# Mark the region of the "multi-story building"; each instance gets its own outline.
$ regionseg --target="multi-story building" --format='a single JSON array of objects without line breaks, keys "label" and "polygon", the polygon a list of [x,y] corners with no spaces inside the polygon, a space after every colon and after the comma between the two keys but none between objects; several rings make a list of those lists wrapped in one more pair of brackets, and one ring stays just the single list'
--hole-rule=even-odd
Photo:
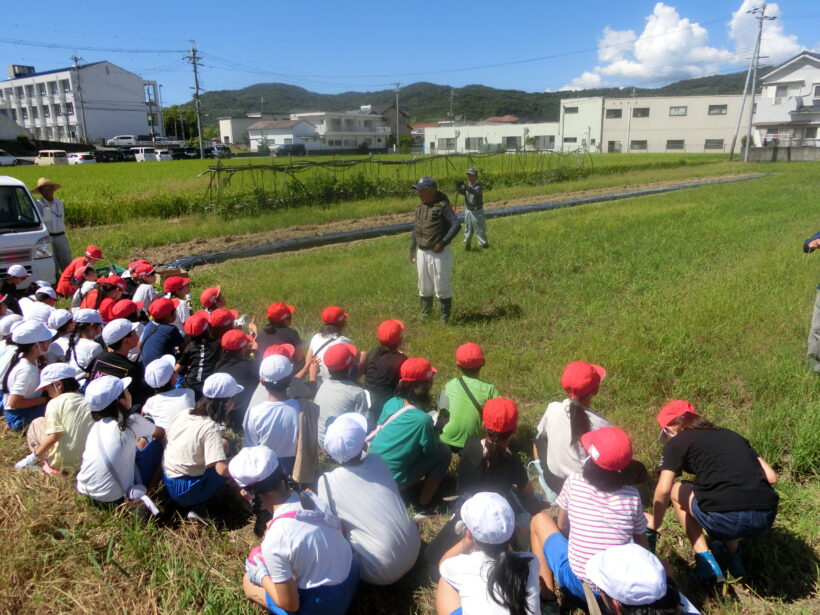
[{"label": "multi-story building", "polygon": [[315,127],[317,137],[316,144],[316,149],[336,150],[351,150],[365,144],[370,148],[377,149],[384,149],[387,145],[387,137],[391,132],[391,127],[383,116],[375,112],[370,105],[364,105],[359,110],[346,112],[318,112],[296,113],[291,114],[291,119],[296,120],[301,119],[307,121]]},{"label": "multi-story building", "polygon": [[241,144],[250,145],[255,152],[252,142],[249,130],[252,125],[262,122],[269,122],[290,120],[290,114],[286,112],[274,112],[266,113],[259,112],[255,113],[249,113],[244,116],[238,117],[225,116],[217,118],[220,135],[220,142],[228,145]]},{"label": "multi-story building", "polygon": [[490,123],[478,123],[442,122],[435,126],[424,126],[424,154],[473,153],[508,151],[520,151],[551,150],[556,148],[556,141],[559,137],[559,122],[505,123],[507,122]]},{"label": "multi-story building", "polygon": [[106,61],[37,73],[32,66],[9,66],[8,79],[0,82],[0,109],[5,109],[12,119],[35,138],[54,141],[99,143],[118,134],[163,134],[157,85],[155,81],[146,81],[137,75]]}]

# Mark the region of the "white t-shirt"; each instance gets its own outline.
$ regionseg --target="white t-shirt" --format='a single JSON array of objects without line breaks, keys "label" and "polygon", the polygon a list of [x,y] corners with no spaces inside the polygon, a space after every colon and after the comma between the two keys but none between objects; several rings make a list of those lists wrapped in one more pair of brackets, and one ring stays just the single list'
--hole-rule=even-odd
[{"label": "white t-shirt", "polygon": [[[549,404],[537,428],[537,437],[542,437],[545,433],[548,440],[547,453],[547,466],[550,472],[557,477],[563,479],[572,474],[582,470],[584,460],[587,456],[580,442],[575,445],[571,445],[571,427],[568,411],[570,404],[570,399],[566,399],[562,402],[553,402]],[[586,411],[592,431],[611,424],[605,419],[588,409]]]},{"label": "white t-shirt", "polygon": [[323,446],[325,432],[335,419],[342,414],[350,412],[356,412],[365,416],[369,425],[375,425],[375,419],[370,412],[371,402],[369,392],[361,386],[350,380],[342,380],[326,379],[317,390],[314,401],[320,407],[318,430],[319,444]]},{"label": "white t-shirt", "polygon": [[55,308],[45,303],[39,301],[35,301],[24,297],[19,300],[19,306],[24,320],[35,321],[47,323],[49,317]]},{"label": "white t-shirt", "polygon": [[[349,544],[341,531],[320,522],[311,522],[287,518],[274,520],[266,533],[261,546],[263,557],[273,582],[281,583],[294,578],[298,588],[308,589],[325,585],[337,585],[345,581],[349,574],[352,561],[352,552]],[[288,500],[274,512],[274,518],[287,512],[302,510],[298,494],[292,493]]]},{"label": "white t-shirt", "polygon": [[67,355],[69,336],[71,334],[67,334],[62,336],[51,342],[47,355],[47,363],[51,364],[56,363],[67,362],[68,358]]},{"label": "white t-shirt", "polygon": [[[129,351],[127,356],[129,360],[133,362],[138,362],[141,352],[140,348],[136,346]],[[137,339],[141,339],[146,325],[147,323],[139,322],[135,330],[137,337]]]},{"label": "white t-shirt", "polygon": [[[12,368],[8,376],[7,387],[7,392],[3,397],[4,408],[10,409],[9,402],[11,395],[18,395],[30,400],[41,394],[37,390],[39,383],[39,371],[36,365],[32,363],[25,358],[20,358],[16,365]],[[9,363],[15,353],[8,353],[4,357],[4,359],[8,358]],[[45,397],[42,403],[47,403]]]},{"label": "white t-shirt", "polygon": [[320,333],[316,333],[312,338],[309,345],[309,350],[312,351],[312,356],[319,360],[319,373],[317,377],[317,385],[320,385],[322,381],[329,378],[329,372],[322,359],[327,349],[334,345],[342,343],[345,344],[353,344],[352,340],[344,335],[340,335],[330,341]]},{"label": "white t-shirt", "polygon": [[208,417],[192,415],[188,412],[181,412],[171,421],[166,430],[167,444],[163,457],[163,471],[169,478],[178,478],[184,476],[195,477],[203,475],[210,465],[227,459],[222,443],[222,433],[218,424]]},{"label": "white t-shirt", "polygon": [[396,581],[412,568],[419,554],[420,542],[418,530],[414,522],[409,518],[395,481],[386,463],[377,455],[367,455],[361,464],[341,466],[319,478],[317,486],[317,495],[343,522],[343,528],[360,566],[361,578],[366,582],[377,585],[387,585]]},{"label": "white t-shirt", "polygon": [[185,410],[193,409],[195,402],[195,394],[193,390],[185,388],[179,388],[159,393],[147,399],[143,405],[142,410],[143,415],[151,418],[156,426],[167,430],[168,426],[176,416],[176,415]]},{"label": "white t-shirt", "polygon": [[[441,577],[458,591],[460,597],[463,615],[509,615],[509,611],[493,600],[489,593],[488,579],[492,560],[481,550],[449,557],[440,564]],[[518,555],[530,558],[526,602],[529,613],[540,613],[540,606],[538,576],[539,567],[537,559],[531,554],[518,553]]]},{"label": "white t-shirt", "polygon": [[[113,418],[105,418],[95,423],[89,431],[82,457],[81,467],[77,477],[77,491],[101,502],[112,502],[126,496],[122,488],[129,489],[135,484],[135,473],[136,443],[139,438],[150,438],[155,430],[154,425],[138,414],[131,414],[128,419],[128,428],[123,432]],[[106,456],[119,478],[113,476],[107,468]]]},{"label": "white t-shirt", "polygon": [[152,285],[145,283],[140,283],[134,292],[133,301],[138,303],[141,302],[143,306],[141,309],[143,312],[148,313],[148,309],[152,301],[155,299],[164,296],[161,292],[155,289]]},{"label": "white t-shirt", "polygon": [[96,357],[102,354],[103,350],[101,345],[93,340],[82,338],[76,338],[73,350],[69,349],[66,350],[66,357],[71,365],[85,371],[89,370]]},{"label": "white t-shirt", "polygon": [[294,398],[283,402],[275,401],[267,401],[248,409],[245,424],[244,445],[248,446],[265,445],[275,451],[278,457],[291,457],[295,455],[299,424],[300,405]]},{"label": "white t-shirt", "polygon": [[191,308],[187,300],[180,300],[175,309],[176,317],[173,323],[179,330],[181,334],[185,335],[184,324],[191,315]]}]

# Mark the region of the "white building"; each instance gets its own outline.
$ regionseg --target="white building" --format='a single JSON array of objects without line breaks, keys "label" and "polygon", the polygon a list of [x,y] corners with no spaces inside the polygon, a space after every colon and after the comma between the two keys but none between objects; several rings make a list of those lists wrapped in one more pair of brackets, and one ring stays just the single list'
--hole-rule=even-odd
[{"label": "white building", "polygon": [[820,126],[820,54],[805,51],[766,74],[762,78],[762,93],[756,100],[756,111],[753,124],[758,134],[758,141],[765,145],[774,144],[800,146],[820,146],[818,138],[818,126]]},{"label": "white building", "polygon": [[464,124],[444,122],[435,127],[424,126],[424,154],[473,153],[510,151],[554,150],[559,136],[559,122],[480,124]]},{"label": "white building", "polygon": [[14,121],[37,139],[70,142],[100,142],[119,134],[150,134],[152,126],[156,135],[162,135],[162,126],[156,81],[144,81],[141,77],[106,61],[37,73],[31,66],[9,66],[9,79],[0,82],[0,108],[5,109]]},{"label": "white building", "polygon": [[290,114],[292,120],[302,119],[310,123],[315,127],[317,137],[316,144],[316,149],[334,150],[352,150],[365,143],[369,148],[378,149],[384,149],[387,145],[387,137],[391,131],[391,127],[385,118],[371,109],[370,105],[364,105],[358,111],[340,112],[319,112],[297,113]]},{"label": "white building", "polygon": [[249,145],[250,151],[258,151],[261,144],[265,143],[268,147],[272,148],[278,145],[303,143],[308,150],[320,149],[317,132],[314,126],[308,122],[300,119],[294,120],[286,120],[271,120],[257,121],[248,127]]},{"label": "white building", "polygon": [[221,143],[229,145],[240,144],[249,144],[249,129],[251,125],[264,121],[275,121],[290,120],[290,114],[282,112],[260,113],[249,113],[242,117],[233,117],[227,116],[217,118],[220,135],[219,139]]}]

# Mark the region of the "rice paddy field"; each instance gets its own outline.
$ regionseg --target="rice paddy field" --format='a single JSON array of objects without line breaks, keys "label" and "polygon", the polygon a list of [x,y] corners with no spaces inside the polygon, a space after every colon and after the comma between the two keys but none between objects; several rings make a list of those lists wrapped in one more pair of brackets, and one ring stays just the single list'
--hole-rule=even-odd
[{"label": "rice paddy field", "polygon": [[[482,344],[489,360],[481,375],[518,403],[524,417],[513,445],[524,456],[546,404],[563,396],[558,379],[566,362],[580,359],[600,363],[609,371],[594,408],[632,436],[636,457],[653,469],[661,454],[654,415],[670,399],[689,399],[709,420],[742,433],[778,473],[779,515],[772,532],[743,546],[750,575],[716,593],[706,592],[693,580],[691,548],[669,512],[657,552],[671,562],[680,588],[708,615],[806,615],[819,612],[818,576],[820,548],[820,378],[805,367],[805,343],[820,270],[820,254],[803,255],[801,242],[818,230],[820,163],[732,165],[710,157],[667,167],[635,168],[643,157],[612,156],[612,167],[623,165],[622,173],[596,174],[540,185],[497,186],[487,199],[558,195],[563,191],[648,184],[655,181],[767,171],[774,174],[766,178],[493,220],[489,224],[491,250],[467,253],[454,244],[454,316],[450,326],[418,321],[415,270],[407,260],[408,237],[398,236],[288,254],[231,261],[190,271],[195,291],[220,282],[230,306],[261,319],[269,302],[285,301],[296,306],[295,325],[305,339],[318,329],[323,306],[337,303],[350,314],[349,335],[363,351],[376,346],[375,329],[380,320],[397,317],[407,323],[405,354],[428,357],[438,369],[436,391],[456,374],[453,351],[466,340]],[[182,613],[247,614],[260,612],[241,593],[242,560],[254,542],[250,528],[240,522],[222,531],[169,518],[145,524],[126,511],[113,516],[94,509],[74,493],[72,479],[10,470],[28,451],[19,435],[2,433],[0,443],[0,555],[6,578],[0,590],[0,613]],[[73,244],[95,236],[116,239],[112,253],[126,257],[148,241],[169,244],[198,231],[240,235],[260,226],[284,229],[311,216],[321,221],[347,215],[367,218],[375,208],[413,209],[411,196],[380,202],[375,199],[242,216],[205,215],[175,219],[147,217],[143,234],[132,232],[140,222],[130,219],[104,226],[72,229]],[[350,614],[433,614],[433,586],[420,566],[392,588],[361,587]],[[69,207],[81,201],[75,179],[100,173],[114,179],[117,165],[81,168],[24,169],[29,186],[42,173],[64,184],[63,197]],[[174,179],[172,162],[127,167],[157,194],[188,179]],[[109,185],[111,203],[128,199],[140,182]],[[423,539],[429,541],[443,522],[444,517],[420,523]],[[150,179],[152,167],[169,174]],[[203,189],[202,183],[186,187],[190,194]],[[202,171],[199,162],[180,163]],[[646,157],[647,165],[667,159]]]}]

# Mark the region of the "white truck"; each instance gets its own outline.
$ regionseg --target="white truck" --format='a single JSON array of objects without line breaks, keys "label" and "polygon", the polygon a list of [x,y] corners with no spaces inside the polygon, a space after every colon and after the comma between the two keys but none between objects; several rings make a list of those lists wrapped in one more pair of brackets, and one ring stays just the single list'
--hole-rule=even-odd
[{"label": "white truck", "polygon": [[52,284],[56,284],[56,271],[50,235],[41,218],[33,197],[24,183],[10,176],[0,176],[0,275],[5,276],[9,266],[15,264],[23,265],[31,275],[33,280],[43,280]]}]

